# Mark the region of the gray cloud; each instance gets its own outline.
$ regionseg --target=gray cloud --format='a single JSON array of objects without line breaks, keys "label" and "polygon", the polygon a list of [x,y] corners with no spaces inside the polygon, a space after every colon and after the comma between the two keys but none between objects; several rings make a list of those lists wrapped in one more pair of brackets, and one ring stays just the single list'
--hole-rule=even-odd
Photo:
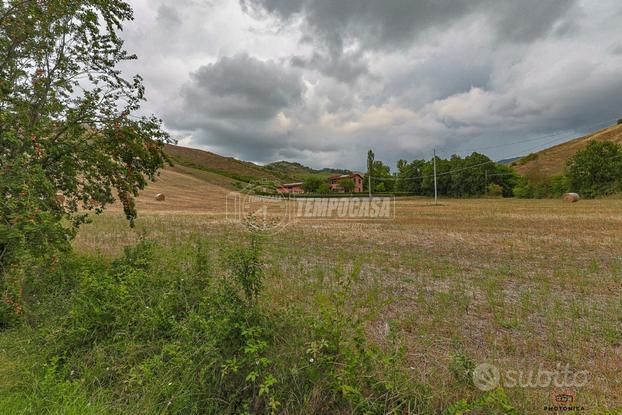
[{"label": "gray cloud", "polygon": [[528,150],[523,146],[496,147],[501,144],[556,132],[562,140],[605,125],[604,121],[622,116],[622,56],[619,0],[337,0],[233,0],[214,2],[183,0],[172,8],[163,0],[132,0],[137,10],[137,23],[126,30],[128,45],[141,59],[133,71],[144,74],[149,100],[146,107],[162,115],[169,129],[187,145],[204,147],[223,154],[260,162],[288,159],[318,167],[331,165],[357,169],[363,168],[366,148],[374,148],[378,157],[393,164],[399,158],[428,157],[434,146],[448,153],[493,146],[488,153],[497,159]]},{"label": "gray cloud", "polygon": [[225,57],[215,63],[200,67],[197,71],[191,74],[190,82],[182,88],[184,112],[199,115],[208,119],[270,120],[280,111],[301,102],[304,86],[298,74],[272,61],[262,61],[244,54],[240,54],[232,57]]}]

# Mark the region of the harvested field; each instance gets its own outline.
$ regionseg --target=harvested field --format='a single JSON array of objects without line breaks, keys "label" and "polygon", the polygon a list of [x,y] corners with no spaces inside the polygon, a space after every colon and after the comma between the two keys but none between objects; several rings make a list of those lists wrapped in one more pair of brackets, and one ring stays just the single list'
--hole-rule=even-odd
[{"label": "harvested field", "polygon": [[[435,207],[429,199],[399,199],[395,219],[387,221],[329,222],[322,220],[291,224],[279,233],[267,234],[269,264],[266,303],[307,303],[305,287],[320,278],[328,290],[334,285],[336,274],[361,269],[356,289],[363,295],[374,294],[367,310],[373,315],[367,326],[369,338],[383,344],[388,328],[405,343],[413,377],[429,387],[434,400],[441,407],[472,394],[471,389],[456,380],[451,369],[464,356],[476,364],[488,362],[505,371],[554,370],[558,364],[590,372],[588,384],[575,390],[580,404],[590,409],[622,406],[622,249],[622,200],[595,200],[569,204],[559,200],[443,200]],[[189,182],[184,197],[177,196],[166,181],[176,173],[168,171],[152,193],[166,192],[166,202],[155,202],[151,196],[139,200],[142,211],[135,230],[130,230],[118,212],[109,211],[82,230],[74,244],[79,251],[109,255],[118,253],[123,246],[135,242],[140,234],[171,243],[206,236],[215,244],[242,235],[243,227],[226,222],[224,199],[228,191],[213,185],[195,186]],[[505,388],[512,402],[528,414],[550,403],[551,388]]]}]

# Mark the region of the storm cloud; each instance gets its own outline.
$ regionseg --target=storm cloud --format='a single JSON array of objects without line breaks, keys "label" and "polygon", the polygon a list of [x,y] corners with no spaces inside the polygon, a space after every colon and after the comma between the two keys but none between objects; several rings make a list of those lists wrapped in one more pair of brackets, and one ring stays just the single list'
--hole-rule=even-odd
[{"label": "storm cloud", "polygon": [[[378,157],[393,164],[400,158],[428,157],[433,147],[448,155],[483,148],[495,159],[519,155],[539,145],[544,146],[605,126],[622,115],[622,27],[618,24],[622,8],[616,0],[386,0],[300,0],[180,1],[173,6],[162,0],[135,0],[136,22],[126,29],[128,47],[141,58],[127,69],[144,75],[149,99],[145,109],[159,113],[179,143],[259,162],[287,159],[319,167],[334,166],[362,169],[367,148],[374,148]],[[524,145],[511,143],[539,137],[543,140]]]}]

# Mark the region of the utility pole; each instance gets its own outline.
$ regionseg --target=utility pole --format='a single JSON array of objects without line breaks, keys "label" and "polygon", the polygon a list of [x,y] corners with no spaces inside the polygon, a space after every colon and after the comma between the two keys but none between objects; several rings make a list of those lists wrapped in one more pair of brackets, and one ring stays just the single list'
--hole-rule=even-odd
[{"label": "utility pole", "polygon": [[433,157],[433,161],[434,181],[434,188],[435,206],[437,203],[438,198],[437,185],[437,176],[436,171],[437,173],[436,164],[436,151],[434,147]]},{"label": "utility pole", "polygon": [[368,175],[368,185],[369,197],[370,199],[372,194],[371,183],[371,172],[369,172]]},{"label": "utility pole", "polygon": [[485,170],[485,192],[486,198],[488,195],[488,170]]}]

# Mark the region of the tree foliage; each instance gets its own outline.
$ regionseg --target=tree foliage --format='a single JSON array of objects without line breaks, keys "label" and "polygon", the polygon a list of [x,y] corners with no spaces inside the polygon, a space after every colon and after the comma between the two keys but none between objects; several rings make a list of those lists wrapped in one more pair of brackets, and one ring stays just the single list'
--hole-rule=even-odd
[{"label": "tree foliage", "polygon": [[568,178],[569,185],[572,190],[587,198],[610,194],[617,192],[622,191],[622,146],[609,141],[597,142],[599,141],[591,141],[585,149],[579,152],[568,161],[566,168],[566,174]]},{"label": "tree foliage", "polygon": [[169,138],[161,129],[161,122],[155,117],[134,117],[144,98],[144,89],[140,76],[125,79],[118,68],[120,63],[137,58],[125,51],[119,34],[125,21],[133,19],[131,7],[126,2],[115,0],[46,0],[10,0],[0,2],[0,190],[2,197],[0,231],[0,267],[16,261],[20,254],[37,252],[46,247],[65,247],[79,225],[87,220],[89,211],[99,212],[117,198],[121,201],[126,216],[131,222],[136,216],[134,198],[155,176],[166,160],[163,151],[163,142]]},{"label": "tree foliage", "polygon": [[306,193],[316,193],[319,188],[325,181],[321,178],[317,176],[308,176],[303,182],[302,187]]},{"label": "tree foliage", "polygon": [[350,193],[354,191],[355,185],[354,181],[351,179],[343,179],[339,181],[339,185],[341,189],[343,189],[345,193]]},{"label": "tree foliage", "polygon": [[[507,197],[512,196],[512,190],[516,183],[516,176],[511,169],[506,166],[495,163],[485,155],[475,152],[465,158],[455,155],[448,159],[436,158],[437,176],[437,185],[439,194],[451,197],[468,197],[485,195],[487,187],[493,184],[501,188],[502,195]],[[433,160],[414,160],[409,163],[402,159],[398,164],[398,172],[396,178],[396,191],[429,196],[434,194]]]}]

